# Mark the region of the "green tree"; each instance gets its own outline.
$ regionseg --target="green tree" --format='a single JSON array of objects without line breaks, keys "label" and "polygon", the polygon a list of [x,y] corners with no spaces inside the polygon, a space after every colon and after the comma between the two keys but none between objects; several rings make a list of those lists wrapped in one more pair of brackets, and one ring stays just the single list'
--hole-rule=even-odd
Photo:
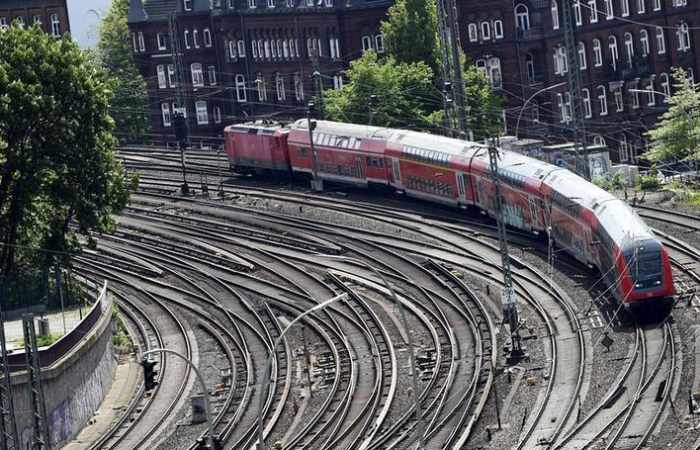
[{"label": "green tree", "polygon": [[669,100],[669,108],[662,116],[656,127],[648,132],[652,148],[645,154],[645,158],[654,163],[693,159],[700,159],[700,140],[698,134],[700,107],[700,92],[688,77],[687,73],[683,69],[675,68],[673,74],[676,90]]},{"label": "green tree", "polygon": [[435,0],[398,0],[389,8],[387,20],[382,22],[380,29],[384,39],[387,53],[400,63],[411,63],[422,62],[432,69],[437,74],[440,66],[439,61],[437,30],[437,17]]},{"label": "green tree", "polygon": [[326,91],[324,102],[326,116],[331,120],[369,124],[370,106],[370,95],[377,95],[378,101],[374,107],[373,124],[390,127],[406,127],[426,129],[432,126],[429,116],[441,102],[433,83],[433,73],[425,63],[398,63],[392,56],[381,60],[375,52],[365,52],[362,57],[353,61],[347,71],[348,82],[342,89]]},{"label": "green tree", "polygon": [[111,114],[116,124],[116,131],[122,140],[129,141],[139,140],[149,128],[148,105],[146,84],[136,66],[127,22],[129,0],[113,0],[111,7],[101,24],[100,31],[100,39],[97,49],[97,56],[107,71],[115,80],[115,94],[112,104]]},{"label": "green tree", "polygon": [[[13,26],[0,34],[0,166],[0,275],[9,278],[24,270],[45,269],[60,259],[68,264],[66,252],[76,252],[82,246],[77,234],[109,231],[114,225],[112,214],[124,207],[135,181],[127,177],[114,154],[115,140],[111,134],[114,124],[109,114],[113,83],[104,70],[92,62],[69,37],[54,39],[36,27],[25,30]],[[36,247],[47,251],[36,252]]]}]

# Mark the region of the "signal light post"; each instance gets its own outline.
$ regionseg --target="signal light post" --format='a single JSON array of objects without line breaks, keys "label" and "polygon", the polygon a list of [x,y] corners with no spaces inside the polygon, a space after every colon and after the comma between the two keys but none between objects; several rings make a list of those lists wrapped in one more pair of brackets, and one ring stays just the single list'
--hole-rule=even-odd
[{"label": "signal light post", "polygon": [[176,138],[181,155],[181,161],[183,181],[181,188],[182,194],[185,195],[189,194],[189,189],[186,176],[185,151],[188,138],[188,132],[186,120],[181,112],[177,112],[174,118],[174,125]]},{"label": "signal light post", "polygon": [[319,178],[318,171],[319,162],[318,161],[318,156],[314,144],[313,130],[316,128],[317,122],[312,120],[312,116],[315,110],[315,104],[312,102],[308,102],[307,115],[310,151],[312,158],[312,177],[311,186],[314,191],[319,192],[323,191],[323,180]]},{"label": "signal light post", "polygon": [[155,375],[154,367],[157,363],[150,360],[149,355],[156,353],[165,353],[175,355],[184,361],[192,369],[201,385],[205,406],[205,413],[207,424],[207,430],[205,438],[208,450],[216,450],[218,447],[218,443],[213,436],[213,423],[211,417],[211,409],[208,396],[208,393],[204,379],[198,369],[187,357],[176,351],[163,348],[156,348],[143,353],[141,364],[144,369],[144,378],[146,391],[154,388],[156,384],[154,379]]}]

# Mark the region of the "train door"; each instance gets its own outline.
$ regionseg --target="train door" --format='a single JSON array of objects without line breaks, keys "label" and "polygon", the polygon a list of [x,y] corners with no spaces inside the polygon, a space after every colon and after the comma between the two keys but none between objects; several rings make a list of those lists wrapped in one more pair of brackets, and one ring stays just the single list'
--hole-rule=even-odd
[{"label": "train door", "polygon": [[465,204],[466,202],[466,197],[465,178],[464,180],[465,174],[461,172],[457,172],[456,174],[458,187],[459,198],[458,200],[460,204]]},{"label": "train door", "polygon": [[363,163],[365,159],[361,156],[355,156],[355,170],[354,172],[356,173],[357,177],[364,180],[366,178],[365,167]]},{"label": "train door", "polygon": [[401,188],[403,187],[402,183],[400,165],[400,160],[398,159],[392,159],[392,164],[394,183],[395,181],[396,186]]},{"label": "train door", "polygon": [[542,213],[541,201],[538,199],[528,194],[528,200],[530,211],[530,225],[533,230],[540,230],[544,229],[542,222]]}]

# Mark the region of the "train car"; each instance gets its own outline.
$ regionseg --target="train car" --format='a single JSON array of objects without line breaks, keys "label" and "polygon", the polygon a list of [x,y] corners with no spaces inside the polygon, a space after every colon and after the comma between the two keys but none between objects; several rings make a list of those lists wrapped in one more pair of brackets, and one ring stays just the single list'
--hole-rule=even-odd
[{"label": "train car", "polygon": [[225,141],[225,148],[231,169],[238,173],[262,173],[274,171],[279,172],[288,172],[290,166],[286,140],[289,130],[274,122],[252,122],[227,126],[224,131]]},{"label": "train car", "polygon": [[[365,186],[369,184],[388,184],[388,168],[384,153],[391,131],[384,128],[324,121],[318,120],[313,131],[313,142],[316,153],[318,177],[323,180],[336,181],[354,185]],[[291,170],[296,173],[312,174],[314,169],[314,159],[312,154],[307,120],[301,119],[292,124],[289,129],[288,145]]]},{"label": "train car", "polygon": [[479,144],[438,136],[403,130],[396,130],[389,139],[385,154],[391,165],[389,180],[391,186],[413,197],[454,206],[465,206],[473,204],[472,192],[469,188],[468,162],[474,152],[481,148]]}]

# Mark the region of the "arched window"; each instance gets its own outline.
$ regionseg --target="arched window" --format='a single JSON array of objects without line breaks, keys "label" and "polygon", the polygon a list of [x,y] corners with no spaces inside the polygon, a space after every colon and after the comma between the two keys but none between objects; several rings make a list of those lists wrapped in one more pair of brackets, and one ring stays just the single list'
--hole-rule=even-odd
[{"label": "arched window", "polygon": [[497,39],[501,39],[504,37],[503,24],[501,20],[494,20],[493,24],[494,30],[494,38]]},{"label": "arched window", "polygon": [[230,40],[228,43],[228,55],[230,60],[234,60],[234,62],[237,58],[237,51],[236,44],[234,40]]},{"label": "arched window", "polygon": [[603,62],[602,57],[602,47],[601,43],[599,39],[593,39],[592,43],[593,47],[594,66],[598,67],[602,66]]},{"label": "arched window", "polygon": [[198,125],[204,125],[208,124],[208,118],[207,101],[195,101],[196,120]]},{"label": "arched window", "polygon": [[270,42],[268,39],[265,39],[264,42],[264,54],[266,59],[270,59],[271,55],[271,51]]},{"label": "arched window", "polygon": [[588,88],[584,88],[582,89],[581,90],[582,96],[582,100],[584,111],[585,118],[591,118],[592,116],[592,112],[590,92]]},{"label": "arched window", "polygon": [[523,4],[518,4],[515,8],[516,27],[523,31],[527,31],[530,27],[529,12],[527,7]]},{"label": "arched window", "polygon": [[241,74],[237,74],[235,77],[235,85],[237,100],[242,103],[247,101],[247,94],[246,89],[245,76]]},{"label": "arched window", "polygon": [[476,23],[469,23],[468,28],[468,37],[470,42],[477,42],[478,40],[478,28]]},{"label": "arched window", "polygon": [[608,114],[607,99],[607,95],[605,87],[601,85],[597,87],[598,93],[599,106],[600,110],[600,116],[604,116]]},{"label": "arched window", "polygon": [[621,15],[624,17],[628,17],[630,13],[629,2],[629,0],[621,0]]},{"label": "arched window", "polygon": [[647,105],[650,106],[655,106],[656,102],[655,95],[655,87],[654,83],[655,77],[653,74],[649,79],[649,83],[646,87],[645,89],[647,92]]},{"label": "arched window", "polygon": [[275,42],[277,42],[273,39],[271,42],[271,47],[270,45],[271,51],[271,55],[273,59],[277,59],[277,50]]},{"label": "arched window", "polygon": [[598,17],[597,0],[588,0],[588,7],[590,14],[590,23],[597,23],[598,21]]},{"label": "arched window", "polygon": [[609,47],[611,58],[611,63],[614,71],[617,69],[617,62],[619,58],[619,54],[618,49],[616,37],[614,35],[610,35],[612,36],[609,36]]},{"label": "arched window", "polygon": [[666,52],[665,40],[664,31],[662,27],[657,27],[656,30],[656,37],[657,53],[660,54],[665,54]]},{"label": "arched window", "polygon": [[211,34],[209,29],[207,28],[206,27],[203,31],[203,40],[205,47],[211,47],[212,45]]},{"label": "arched window", "polygon": [[264,77],[260,71],[259,73],[258,71],[256,80],[256,85],[258,93],[258,100],[262,102],[268,101],[267,100],[267,96],[266,85]]},{"label": "arched window", "polygon": [[190,39],[190,34],[189,30],[185,29],[183,34],[184,40],[184,44],[186,49],[190,49],[191,48]]},{"label": "arched window", "polygon": [[578,50],[579,66],[580,70],[584,70],[587,68],[587,64],[586,51],[585,45],[583,42],[579,42],[578,45]]},{"label": "arched window", "polygon": [[666,103],[668,102],[671,96],[671,91],[670,86],[669,77],[667,73],[661,73],[659,77],[660,81],[661,89],[664,94],[664,100],[662,100]]},{"label": "arched window", "polygon": [[553,29],[555,30],[559,29],[559,22],[558,5],[556,0],[552,0],[550,8],[551,8],[552,22]]},{"label": "arched window", "polygon": [[642,56],[646,57],[650,53],[650,49],[648,33],[646,29],[641,29],[640,32],[640,44]]},{"label": "arched window", "polygon": [[195,48],[199,48],[200,47],[199,42],[199,33],[197,29],[194,29],[192,34],[193,38],[193,44]]},{"label": "arched window", "polygon": [[480,26],[481,26],[482,39],[485,40],[490,40],[491,36],[491,34],[490,23],[487,21],[483,21],[485,22],[481,22]]},{"label": "arched window", "polygon": [[577,26],[581,26],[583,24],[582,17],[581,5],[580,0],[575,0],[573,7],[574,7],[574,12],[575,22]]},{"label": "arched window", "polygon": [[283,42],[283,55],[285,59],[289,58],[289,50],[288,41],[286,38]]},{"label": "arched window", "polygon": [[300,74],[296,72],[293,76],[294,87],[295,91],[295,97],[297,101],[303,101],[304,99],[304,94],[302,78]]},{"label": "arched window", "polygon": [[626,55],[628,64],[631,68],[633,62],[634,54],[634,44],[633,37],[631,33],[627,32],[624,36],[625,44]]},{"label": "arched window", "polygon": [[645,12],[645,0],[637,0],[637,12],[640,14],[644,14]]},{"label": "arched window", "polygon": [[286,101],[286,93],[284,80],[283,76],[279,73],[275,73],[275,82],[277,97],[278,101]]},{"label": "arched window", "polygon": [[614,17],[613,0],[605,0],[606,14],[606,20],[612,20]]},{"label": "arched window", "polygon": [[594,136],[593,141],[594,145],[599,146],[605,146],[606,144],[606,142],[603,136],[599,135],[595,135],[597,136]]},{"label": "arched window", "polygon": [[536,78],[535,67],[534,58],[532,54],[533,53],[527,53],[526,58],[526,66],[528,81],[532,83],[536,81],[535,78]]}]

